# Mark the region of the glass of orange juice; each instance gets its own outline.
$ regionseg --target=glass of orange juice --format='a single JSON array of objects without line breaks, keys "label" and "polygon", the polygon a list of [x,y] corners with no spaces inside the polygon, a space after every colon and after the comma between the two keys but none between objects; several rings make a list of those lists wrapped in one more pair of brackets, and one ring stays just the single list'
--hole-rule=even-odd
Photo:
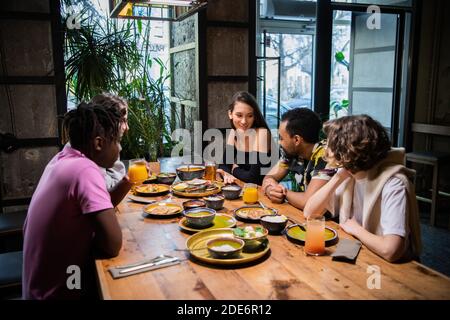
[{"label": "glass of orange juice", "polygon": [[323,255],[325,251],[325,218],[322,216],[319,217],[318,216],[314,217],[310,217],[307,219],[306,230],[306,234],[305,245],[304,249],[306,254],[311,255]]},{"label": "glass of orange juice", "polygon": [[135,188],[135,187],[143,183],[148,177],[148,173],[145,159],[131,159],[129,165],[128,174],[130,181],[133,185],[133,192]]},{"label": "glass of orange juice", "polygon": [[257,202],[258,200],[258,194],[257,185],[252,183],[246,183],[245,185],[244,183],[243,194],[243,201],[247,204],[252,204]]}]

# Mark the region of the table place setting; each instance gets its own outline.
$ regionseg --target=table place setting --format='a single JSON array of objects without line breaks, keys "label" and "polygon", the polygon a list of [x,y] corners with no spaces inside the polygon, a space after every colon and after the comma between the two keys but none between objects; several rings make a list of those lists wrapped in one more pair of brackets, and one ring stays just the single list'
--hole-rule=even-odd
[{"label": "table place setting", "polygon": [[167,267],[175,265],[180,263],[182,261],[177,257],[170,256],[163,254],[149,260],[148,259],[137,262],[125,265],[110,267],[108,270],[113,278],[116,279],[125,277],[149,271]]}]

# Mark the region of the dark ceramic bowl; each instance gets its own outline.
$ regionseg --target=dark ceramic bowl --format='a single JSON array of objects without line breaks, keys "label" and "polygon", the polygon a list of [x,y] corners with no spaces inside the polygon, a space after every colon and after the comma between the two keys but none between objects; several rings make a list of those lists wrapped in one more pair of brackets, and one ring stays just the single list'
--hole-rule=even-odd
[{"label": "dark ceramic bowl", "polygon": [[150,176],[142,183],[145,184],[152,184],[157,183],[157,177],[154,175]]},{"label": "dark ceramic bowl", "polygon": [[188,170],[188,166],[181,166],[176,169],[177,174],[181,181],[187,181],[195,179],[201,179],[204,175],[205,171],[205,167],[204,166],[194,165],[190,165],[189,167],[189,171],[186,170]]},{"label": "dark ceramic bowl", "polygon": [[[234,233],[234,237],[236,238],[244,241],[244,251],[247,252],[253,252],[259,250],[267,241],[268,230],[266,228],[262,227],[260,228],[264,229],[262,231],[262,235],[258,236],[247,237],[239,236]],[[240,227],[245,229],[246,225],[245,225],[244,225]]]},{"label": "dark ceramic bowl", "polygon": [[[268,230],[270,234],[279,234],[285,229],[286,225],[287,225],[288,219],[283,217],[279,215],[263,215],[265,216],[261,216],[260,221],[261,225]],[[278,220],[280,221],[275,221]]]},{"label": "dark ceramic bowl", "polygon": [[186,219],[186,223],[190,226],[194,227],[195,228],[203,228],[208,226],[212,224],[216,214],[216,211],[212,209],[208,208],[196,208],[194,209],[188,210],[183,213]]},{"label": "dark ceramic bowl", "polygon": [[230,200],[238,199],[240,196],[242,189],[240,186],[236,185],[228,185],[223,187],[222,188],[222,194],[224,195],[225,199]]},{"label": "dark ceramic bowl", "polygon": [[206,202],[202,200],[198,199],[193,199],[195,200],[190,200],[183,202],[183,207],[185,210],[189,210],[197,208],[206,207]]},{"label": "dark ceramic bowl", "polygon": [[175,173],[161,173],[157,175],[157,179],[158,183],[171,185],[175,180],[177,176],[177,174]]},{"label": "dark ceramic bowl", "polygon": [[203,199],[206,203],[206,205],[207,207],[215,210],[219,210],[223,208],[223,206],[225,199],[223,196],[217,195],[211,195],[213,196],[204,197]]}]

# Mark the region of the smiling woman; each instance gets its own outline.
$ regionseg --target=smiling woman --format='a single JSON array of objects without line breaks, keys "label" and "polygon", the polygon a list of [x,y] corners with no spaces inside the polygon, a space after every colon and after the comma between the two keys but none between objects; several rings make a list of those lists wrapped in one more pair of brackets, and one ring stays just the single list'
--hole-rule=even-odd
[{"label": "smiling woman", "polygon": [[232,129],[230,134],[227,139],[223,161],[219,168],[218,173],[223,175],[224,183],[232,183],[237,178],[245,182],[261,184],[263,179],[263,175],[261,169],[266,165],[261,161],[268,158],[268,154],[270,150],[271,135],[267,125],[260,111],[257,103],[254,97],[248,92],[243,91],[235,94],[229,107],[228,111],[228,115]]}]

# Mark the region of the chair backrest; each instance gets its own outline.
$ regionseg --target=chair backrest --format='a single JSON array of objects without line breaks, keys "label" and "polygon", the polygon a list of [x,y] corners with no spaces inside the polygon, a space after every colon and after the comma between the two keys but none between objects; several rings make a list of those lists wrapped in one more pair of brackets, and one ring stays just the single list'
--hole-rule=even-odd
[{"label": "chair backrest", "polygon": [[450,127],[448,126],[437,125],[421,123],[413,123],[412,126],[412,132],[436,135],[446,136],[450,136]]}]

